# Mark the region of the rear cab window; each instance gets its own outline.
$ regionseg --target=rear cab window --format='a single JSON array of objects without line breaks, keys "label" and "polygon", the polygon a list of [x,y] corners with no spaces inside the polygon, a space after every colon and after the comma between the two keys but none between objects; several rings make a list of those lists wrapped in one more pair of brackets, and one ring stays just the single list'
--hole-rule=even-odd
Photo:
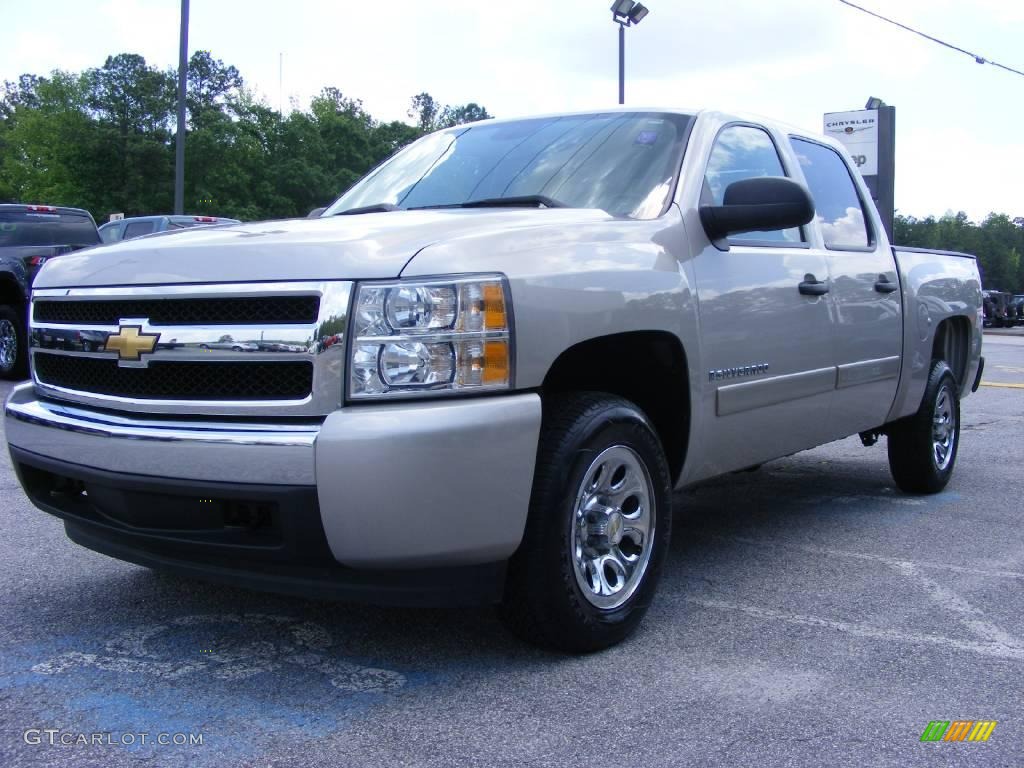
[{"label": "rear cab window", "polygon": [[865,250],[873,247],[873,240],[864,210],[863,202],[856,188],[848,166],[834,149],[812,141],[791,136],[790,143],[801,167],[816,208],[816,218],[822,233],[825,247],[832,250]]},{"label": "rear cab window", "polygon": [[101,242],[95,224],[87,215],[69,212],[44,212],[13,210],[0,210],[0,247],[13,246],[38,246],[69,245],[79,247],[96,245]]},{"label": "rear cab window", "polygon": [[124,240],[135,238],[144,235],[154,233],[157,221],[141,221],[139,222],[131,222],[125,225],[123,237]]}]

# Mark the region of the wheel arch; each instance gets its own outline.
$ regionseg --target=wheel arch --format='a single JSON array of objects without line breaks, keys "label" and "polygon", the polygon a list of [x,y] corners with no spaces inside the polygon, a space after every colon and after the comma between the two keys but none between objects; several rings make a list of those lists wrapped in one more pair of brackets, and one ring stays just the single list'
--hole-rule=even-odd
[{"label": "wheel arch", "polygon": [[957,315],[942,320],[937,326],[933,343],[931,359],[932,363],[941,360],[945,361],[952,371],[961,395],[971,384],[967,379],[970,355],[971,324],[968,317]]},{"label": "wheel arch", "polygon": [[4,305],[13,306],[20,309],[24,309],[26,302],[24,292],[19,282],[12,273],[0,271],[0,305]]},{"label": "wheel arch", "polygon": [[673,484],[678,481],[684,465],[688,446],[691,417],[688,359],[679,337],[667,331],[630,331],[587,339],[567,348],[557,357],[548,370],[542,383],[542,397],[554,393],[574,391],[601,391],[620,396],[636,404],[648,417],[664,448]]}]

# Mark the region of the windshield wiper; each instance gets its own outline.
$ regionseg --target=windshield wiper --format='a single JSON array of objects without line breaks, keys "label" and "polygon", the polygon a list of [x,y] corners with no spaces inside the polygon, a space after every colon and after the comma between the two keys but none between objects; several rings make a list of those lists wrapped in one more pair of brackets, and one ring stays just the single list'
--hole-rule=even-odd
[{"label": "windshield wiper", "polygon": [[398,206],[390,203],[379,203],[370,205],[347,209],[339,212],[333,215],[355,215],[367,213],[386,212],[401,210]]},{"label": "windshield wiper", "polygon": [[485,207],[537,207],[542,206],[546,208],[563,208],[570,207],[565,203],[544,195],[532,194],[530,195],[488,198],[466,201],[457,206],[462,208]]}]

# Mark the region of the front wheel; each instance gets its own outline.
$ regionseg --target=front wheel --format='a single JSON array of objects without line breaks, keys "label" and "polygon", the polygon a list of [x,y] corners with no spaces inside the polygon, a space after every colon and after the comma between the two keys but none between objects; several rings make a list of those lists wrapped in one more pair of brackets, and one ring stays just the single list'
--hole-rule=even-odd
[{"label": "front wheel", "polygon": [[921,405],[917,413],[891,425],[888,431],[888,454],[891,473],[898,487],[906,493],[929,494],[940,492],[946,485],[952,474],[959,446],[960,418],[958,388],[952,372],[944,361],[936,361],[933,366]]},{"label": "front wheel", "polygon": [[597,393],[552,396],[546,403],[529,515],[523,541],[510,562],[504,601],[499,612],[512,632],[533,643],[572,652],[596,651],[614,645],[630,634],[640,622],[653,597],[669,539],[671,523],[671,494],[669,470],[659,439],[643,413],[635,405],[619,397]]},{"label": "front wheel", "polygon": [[25,324],[19,312],[13,307],[0,304],[0,379],[20,379],[25,377],[27,373],[27,340],[25,332]]}]

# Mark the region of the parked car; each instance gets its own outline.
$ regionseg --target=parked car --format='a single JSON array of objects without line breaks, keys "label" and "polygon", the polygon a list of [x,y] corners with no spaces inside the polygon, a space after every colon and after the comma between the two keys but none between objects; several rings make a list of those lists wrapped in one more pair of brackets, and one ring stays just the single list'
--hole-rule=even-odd
[{"label": "parked car", "polygon": [[[469,124],[426,135],[351,187],[319,218],[270,222],[114,244],[45,264],[33,293],[33,331],[44,332],[58,316],[68,328],[88,323],[110,334],[103,353],[33,349],[34,382],[15,387],[6,405],[5,432],[18,478],[34,505],[63,519],[71,540],[114,557],[220,582],[302,594],[399,603],[496,602],[509,629],[532,641],[572,651],[593,651],[621,641],[637,626],[652,600],[669,545],[673,490],[857,433],[866,446],[885,436],[894,484],[907,493],[937,493],[952,477],[960,439],[960,401],[977,388],[982,370],[981,283],[976,260],[965,254],[891,247],[866,185],[845,150],[833,139],[754,117],[707,111],[628,109]],[[190,344],[259,338],[264,331],[277,343],[309,346],[307,356],[215,349],[200,354],[166,353],[157,342],[171,332]]]},{"label": "parked car", "polygon": [[1011,305],[1013,297],[1010,293],[997,290],[987,289],[982,291],[983,297],[983,312],[984,318],[983,323],[985,327],[1011,327],[1016,323],[1015,310]]},{"label": "parked car", "polygon": [[1015,325],[1024,325],[1024,294],[1019,294],[1012,297],[1009,308],[1015,315]]},{"label": "parked car", "polygon": [[237,352],[252,352],[259,351],[259,347],[257,343],[253,342],[235,341],[225,340],[223,341],[212,341],[200,343],[199,348],[205,350],[229,350]]},{"label": "parked car", "polygon": [[152,216],[131,217],[106,223],[99,227],[100,236],[105,244],[127,240],[149,234],[206,226],[242,223],[238,220],[224,217],[189,215],[156,215]]},{"label": "parked car", "polygon": [[26,318],[30,287],[37,272],[46,261],[57,256],[99,244],[100,240],[95,223],[90,213],[82,209],[48,205],[0,204],[0,378],[22,378],[27,372],[27,354],[28,346]]}]

